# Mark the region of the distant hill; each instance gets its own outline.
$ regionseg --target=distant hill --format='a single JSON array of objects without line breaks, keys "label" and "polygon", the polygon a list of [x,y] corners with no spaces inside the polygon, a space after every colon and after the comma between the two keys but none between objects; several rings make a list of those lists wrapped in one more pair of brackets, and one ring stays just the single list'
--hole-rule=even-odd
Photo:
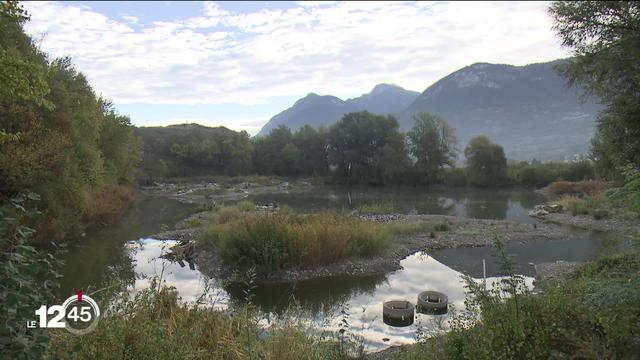
[{"label": "distant hill", "polygon": [[408,106],[419,96],[418,92],[406,90],[398,86],[389,84],[379,84],[374,87],[372,91],[359,97],[345,101],[333,96],[327,95],[323,96],[312,93],[295,102],[293,106],[274,116],[261,130],[258,135],[260,136],[268,134],[272,129],[284,123],[294,131],[306,124],[310,124],[314,126],[330,125],[338,120],[346,113],[365,110],[374,113],[385,114],[400,112]]},{"label": "distant hill", "polygon": [[357,98],[344,101],[332,96],[320,96],[312,94],[298,101],[290,108],[275,116],[264,126],[259,135],[267,134],[271,129],[283,123],[295,130],[307,123],[315,126],[332,124],[344,114],[352,111],[365,110],[380,114],[392,113],[398,118],[402,130],[409,130],[413,125],[412,114],[421,111],[433,112],[447,119],[456,130],[461,151],[473,135],[485,134],[504,146],[508,157],[512,159],[561,159],[566,156],[587,152],[595,127],[595,117],[601,106],[592,102],[582,103],[579,98],[578,89],[568,88],[565,80],[553,69],[560,61],[519,66],[478,63],[463,68],[447,76],[430,86],[421,94],[413,98],[415,93],[393,85],[378,85],[369,93]]}]

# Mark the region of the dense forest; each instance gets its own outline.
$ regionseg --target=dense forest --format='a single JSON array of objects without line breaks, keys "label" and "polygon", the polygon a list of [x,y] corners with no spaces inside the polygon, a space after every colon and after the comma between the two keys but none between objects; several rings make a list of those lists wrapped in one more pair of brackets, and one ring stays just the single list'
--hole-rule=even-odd
[{"label": "dense forest", "polygon": [[100,203],[92,202],[102,192],[119,193],[107,190],[107,186],[132,183],[133,170],[139,161],[141,144],[134,134],[130,119],[117,113],[110,102],[96,95],[84,75],[76,70],[69,58],[49,58],[23,30],[23,24],[29,19],[26,13],[16,2],[1,2],[0,7],[0,155],[0,200],[5,201],[21,193],[30,192],[40,195],[42,199],[40,206],[46,210],[40,228],[50,239],[59,239],[66,234],[79,231],[83,220],[88,221],[89,209],[95,214]]}]

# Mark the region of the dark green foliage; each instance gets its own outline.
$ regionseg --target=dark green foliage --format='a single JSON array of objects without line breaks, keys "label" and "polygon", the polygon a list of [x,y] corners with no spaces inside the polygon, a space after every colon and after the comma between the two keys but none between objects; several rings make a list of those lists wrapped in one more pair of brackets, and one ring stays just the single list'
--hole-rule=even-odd
[{"label": "dark green foliage", "polygon": [[509,166],[509,175],[513,182],[526,186],[535,187],[543,187],[557,180],[578,181],[595,179],[595,170],[592,162],[588,160],[571,163],[540,163],[535,161],[530,164],[525,162]]},{"label": "dark green foliage", "polygon": [[457,187],[462,187],[467,185],[467,178],[466,173],[464,168],[454,168],[452,169],[448,169],[444,174],[444,183],[447,185]]},{"label": "dark green foliage", "polygon": [[384,184],[386,179],[397,179],[403,172],[408,160],[403,137],[399,131],[397,120],[390,116],[386,117],[372,114],[365,111],[346,115],[329,129],[329,142],[328,151],[330,164],[336,167],[334,175],[349,182],[355,183]]},{"label": "dark green foliage", "polygon": [[255,171],[260,174],[272,174],[284,176],[296,176],[300,175],[311,176],[325,175],[327,167],[326,152],[327,133],[325,129],[316,129],[308,125],[303,126],[296,133],[292,133],[288,127],[281,125],[270,132],[267,136],[256,138],[254,142],[254,153],[253,162]]},{"label": "dark green foliage", "polygon": [[26,322],[34,319],[34,311],[42,305],[52,303],[54,290],[57,286],[57,271],[60,267],[60,250],[49,253],[43,250],[38,250],[28,244],[35,232],[32,226],[37,223],[37,218],[40,214],[33,206],[33,202],[40,199],[36,194],[29,193],[10,199],[0,209],[0,299],[0,348],[0,359],[40,359],[47,347],[49,336],[46,330],[26,329]]},{"label": "dark green foliage", "polygon": [[59,239],[71,232],[79,231],[83,225],[79,222],[87,208],[89,193],[109,183],[130,181],[132,168],[137,163],[139,143],[132,134],[132,128],[128,119],[115,113],[109,104],[96,96],[84,76],[75,69],[69,58],[49,59],[24,32],[22,26],[28,19],[25,12],[14,2],[1,2],[0,9],[0,76],[2,82],[0,89],[0,203],[24,191],[34,191],[43,197],[43,221],[38,226],[39,234],[46,235],[48,239]]},{"label": "dark green foliage", "polygon": [[484,186],[496,186],[503,185],[507,179],[507,163],[503,148],[499,145],[492,142],[488,137],[481,135],[471,139],[464,152],[466,157],[467,167],[468,182],[473,185]]},{"label": "dark green foliage", "polygon": [[142,127],[135,130],[136,134],[141,137],[144,143],[144,154],[141,169],[142,173],[139,177],[142,182],[150,182],[157,178],[193,176],[198,175],[243,175],[249,173],[251,166],[252,145],[248,133],[244,131],[238,132],[222,127],[211,128],[195,124],[184,124],[164,127]]},{"label": "dark green foliage", "polygon": [[622,174],[625,179],[625,183],[621,188],[617,189],[610,195],[610,199],[615,203],[635,212],[640,213],[640,170],[636,167],[629,165],[622,168]]},{"label": "dark green foliage", "polygon": [[415,166],[421,174],[421,177],[428,183],[432,183],[436,181],[440,178],[444,167],[454,167],[457,155],[456,146],[456,139],[454,131],[444,119],[436,115],[422,112],[414,115],[415,126],[406,134],[410,140],[410,152],[417,160]]},{"label": "dark green foliage", "polygon": [[549,11],[555,21],[554,28],[562,38],[563,44],[573,50],[574,59],[560,67],[561,72],[569,79],[570,83],[584,86],[588,95],[594,95],[608,107],[600,115],[596,134],[593,140],[592,152],[599,175],[610,178],[618,177],[620,168],[628,163],[640,165],[640,123],[637,116],[640,111],[640,35],[640,3],[633,1],[583,1],[579,2],[554,2]]}]

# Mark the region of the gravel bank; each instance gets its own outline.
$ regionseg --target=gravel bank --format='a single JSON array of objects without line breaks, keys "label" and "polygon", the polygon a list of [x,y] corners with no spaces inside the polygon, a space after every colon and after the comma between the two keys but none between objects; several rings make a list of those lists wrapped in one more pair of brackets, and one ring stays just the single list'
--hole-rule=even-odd
[{"label": "gravel bank", "polygon": [[595,220],[592,215],[576,215],[574,216],[568,213],[551,213],[538,219],[546,222],[570,225],[590,230],[623,233],[633,233],[640,234],[640,219],[631,219],[611,218]]}]

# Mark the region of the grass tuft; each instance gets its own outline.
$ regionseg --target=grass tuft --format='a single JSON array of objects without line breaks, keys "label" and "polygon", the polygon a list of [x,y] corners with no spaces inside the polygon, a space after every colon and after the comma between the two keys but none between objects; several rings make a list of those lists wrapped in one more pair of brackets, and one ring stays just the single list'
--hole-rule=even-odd
[{"label": "grass tuft", "polygon": [[255,266],[258,271],[270,271],[299,266],[308,267],[331,263],[357,256],[371,256],[381,253],[388,246],[390,234],[382,225],[371,223],[329,212],[310,215],[301,215],[281,213],[248,215],[217,225],[212,226],[204,232],[200,239],[201,242],[215,246],[225,261],[233,265],[247,268]]}]

